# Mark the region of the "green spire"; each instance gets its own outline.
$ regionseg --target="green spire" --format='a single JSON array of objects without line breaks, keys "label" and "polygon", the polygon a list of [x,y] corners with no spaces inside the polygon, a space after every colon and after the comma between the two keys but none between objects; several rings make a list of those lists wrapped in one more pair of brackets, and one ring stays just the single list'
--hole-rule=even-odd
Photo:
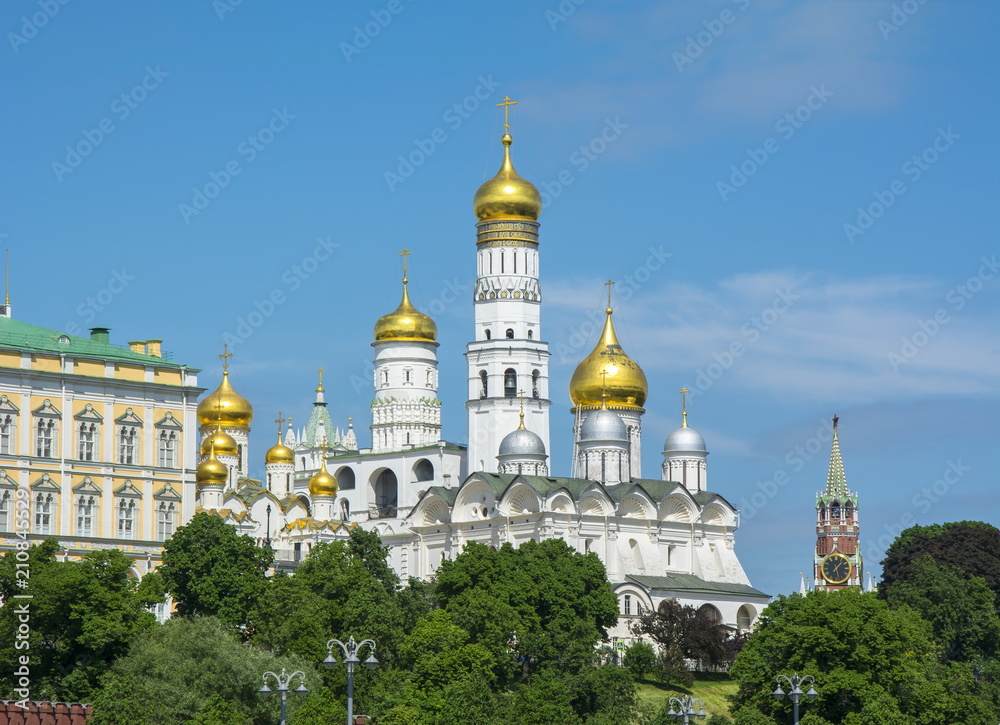
[{"label": "green spire", "polygon": [[839,497],[846,499],[850,497],[850,492],[847,486],[839,444],[838,429],[839,417],[835,414],[833,418],[833,438],[825,495]]}]

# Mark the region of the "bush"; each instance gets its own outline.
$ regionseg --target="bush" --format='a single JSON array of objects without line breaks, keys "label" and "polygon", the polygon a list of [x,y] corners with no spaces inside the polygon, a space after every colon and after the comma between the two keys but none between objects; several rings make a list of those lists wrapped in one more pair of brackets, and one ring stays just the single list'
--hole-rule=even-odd
[{"label": "bush", "polygon": [[626,668],[631,671],[636,680],[642,680],[648,672],[655,670],[657,666],[657,657],[653,648],[650,644],[643,642],[639,642],[634,644],[626,650],[623,659],[623,663]]}]

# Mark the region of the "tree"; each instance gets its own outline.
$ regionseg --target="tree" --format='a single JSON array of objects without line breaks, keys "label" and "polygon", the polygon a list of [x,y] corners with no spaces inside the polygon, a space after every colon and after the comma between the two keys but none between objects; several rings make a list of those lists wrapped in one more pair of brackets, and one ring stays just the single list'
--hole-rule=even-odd
[{"label": "tree", "polygon": [[[879,716],[890,722],[912,718],[921,725],[950,725],[956,713],[962,713],[963,725],[991,725],[996,722],[992,709],[975,682],[971,669],[963,665],[943,665],[937,661],[939,648],[933,639],[930,626],[907,608],[895,610],[873,595],[847,589],[835,592],[812,592],[805,596],[779,597],[764,610],[755,631],[734,662],[731,673],[740,685],[733,704],[736,725],[756,724],[760,712],[763,717],[786,716],[790,706],[786,701],[779,704],[772,695],[777,674],[804,673],[816,674],[819,699],[805,708],[830,722],[852,725],[878,721]],[[865,713],[877,704],[878,716]]]},{"label": "tree", "polygon": [[644,679],[646,673],[652,671],[656,666],[656,652],[650,644],[643,642],[637,642],[628,648],[625,653],[623,659],[623,665],[631,671],[636,680],[640,680]]},{"label": "tree", "polygon": [[[85,700],[91,697],[100,678],[115,659],[127,652],[132,637],[155,626],[155,618],[146,608],[144,598],[138,594],[137,582],[130,576],[131,561],[118,550],[92,552],[77,562],[56,562],[55,553],[61,548],[55,539],[49,539],[27,550],[27,562],[17,562],[17,552],[9,552],[0,559],[0,596],[5,603],[0,609],[0,682],[12,693],[19,655],[30,655],[32,699]],[[18,649],[13,641],[26,605],[29,618],[27,648]],[[18,563],[26,564],[30,577],[26,588],[18,587]],[[30,600],[14,598],[25,593],[32,595]]]},{"label": "tree", "polygon": [[[664,650],[676,650],[684,658],[694,659],[704,664],[716,667],[727,662],[727,634],[725,629],[715,621],[707,610],[679,604],[675,599],[664,599],[656,610],[643,614],[632,626],[633,633],[650,636]],[[676,656],[671,655],[671,660],[678,660]]]},{"label": "tree", "polygon": [[617,621],[618,612],[617,601],[607,581],[604,567],[595,554],[578,554],[559,538],[539,542],[529,541],[516,548],[507,543],[498,551],[471,541],[454,560],[443,562],[438,572],[435,594],[439,605],[451,614],[455,623],[470,633],[473,641],[486,647],[501,664],[501,678],[505,680],[519,671],[523,677],[539,669],[555,668],[573,674],[595,661],[595,645],[608,639],[606,629]]},{"label": "tree", "polygon": [[995,595],[981,577],[966,577],[961,570],[951,566],[939,565],[927,554],[910,567],[907,579],[899,580],[885,589],[885,597],[891,608],[911,606],[931,625],[935,639],[943,648],[942,657],[945,662],[977,660],[994,657],[1000,649],[1000,620],[995,607]]},{"label": "tree", "polygon": [[942,524],[910,527],[901,533],[886,552],[886,558],[882,561],[883,575],[879,588],[879,593],[884,599],[890,587],[901,581],[913,581],[915,564],[925,555],[930,556],[938,565],[956,567],[969,576],[982,577],[993,592],[1000,609],[1000,530],[986,522],[962,521]]},{"label": "tree", "polygon": [[198,513],[187,524],[178,528],[171,538],[164,544],[163,563],[159,570],[166,588],[174,598],[180,616],[202,615],[217,616],[226,626],[244,628],[250,622],[250,613],[267,587],[267,572],[273,560],[271,549],[259,547],[250,537],[237,534],[234,528],[218,517],[207,513]]},{"label": "tree", "polygon": [[[204,717],[228,724],[250,721],[262,725],[276,722],[278,705],[275,697],[265,699],[258,694],[264,671],[305,671],[307,688],[314,693],[322,688],[322,679],[312,663],[298,657],[277,657],[242,643],[232,631],[214,617],[196,617],[187,619],[174,619],[137,637],[127,655],[116,661],[94,701],[94,725],[174,725]],[[294,714],[304,702],[290,696],[289,712]]]}]

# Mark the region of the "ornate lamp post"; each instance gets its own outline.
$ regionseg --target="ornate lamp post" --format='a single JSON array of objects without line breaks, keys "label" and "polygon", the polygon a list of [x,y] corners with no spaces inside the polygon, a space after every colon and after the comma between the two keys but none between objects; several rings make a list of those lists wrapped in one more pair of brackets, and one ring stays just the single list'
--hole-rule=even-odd
[{"label": "ornate lamp post", "polygon": [[269,503],[266,508],[267,522],[267,528],[265,542],[265,547],[271,548],[271,540],[270,536],[271,528],[270,519],[271,521],[271,506]]},{"label": "ornate lamp post", "polygon": [[[785,682],[788,686],[792,688],[788,695],[792,701],[794,714],[793,719],[795,725],[799,725],[799,703],[803,695],[811,701],[815,701],[819,694],[812,685],[816,681],[812,675],[800,676],[794,672],[792,676],[778,675],[776,678],[777,686],[773,694],[777,700],[781,700],[786,694],[781,687],[781,683]],[[809,689],[806,693],[802,691],[801,686],[809,683]]]},{"label": "ornate lamp post", "polygon": [[[704,701],[700,698],[694,698],[690,696],[686,696],[682,698],[669,698],[670,709],[667,714],[668,717],[677,718],[683,718],[683,724],[688,725],[691,717],[701,720],[705,718],[707,714],[704,709]],[[694,710],[697,705],[698,711]]]},{"label": "ornate lamp post", "polygon": [[357,656],[357,652],[364,646],[368,644],[370,653],[368,658],[363,662],[368,669],[373,669],[379,664],[374,654],[375,648],[375,641],[366,638],[357,644],[352,635],[346,644],[336,639],[332,639],[327,643],[328,655],[323,661],[324,666],[331,670],[338,662],[333,655],[333,649],[334,645],[338,646],[343,653],[344,657],[343,664],[347,670],[348,680],[347,723],[353,725],[353,688],[355,667],[362,662]]},{"label": "ornate lamp post", "polygon": [[296,677],[300,678],[300,684],[293,692],[300,695],[304,695],[308,693],[305,683],[305,674],[301,671],[296,671],[288,675],[283,667],[280,674],[268,671],[263,674],[263,686],[257,691],[265,697],[275,691],[268,687],[267,681],[269,676],[275,681],[277,686],[276,690],[280,695],[280,725],[286,725],[286,703],[287,695],[290,690],[290,685]]}]

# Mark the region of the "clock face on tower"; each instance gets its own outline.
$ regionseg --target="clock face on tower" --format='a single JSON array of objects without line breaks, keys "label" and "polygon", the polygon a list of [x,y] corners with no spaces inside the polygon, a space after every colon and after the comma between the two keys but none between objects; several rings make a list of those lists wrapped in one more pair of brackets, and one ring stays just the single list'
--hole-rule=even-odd
[{"label": "clock face on tower", "polygon": [[827,556],[822,562],[821,569],[823,576],[828,583],[835,584],[844,584],[850,577],[852,567],[850,561],[845,555],[836,552]]}]

